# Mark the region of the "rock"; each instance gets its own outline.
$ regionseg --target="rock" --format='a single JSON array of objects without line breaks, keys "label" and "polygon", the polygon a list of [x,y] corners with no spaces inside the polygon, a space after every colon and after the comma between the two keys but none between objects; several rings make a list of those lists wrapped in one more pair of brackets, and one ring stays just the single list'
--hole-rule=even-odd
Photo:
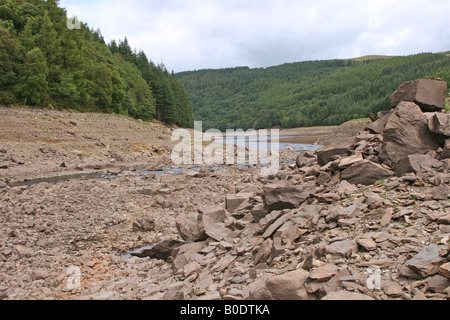
[{"label": "rock", "polygon": [[426,169],[432,170],[433,166],[438,164],[439,162],[428,155],[420,154],[412,154],[414,155],[409,155],[404,158],[397,163],[394,168],[395,173],[399,176],[403,176],[404,174],[413,172],[416,173]]},{"label": "rock", "polygon": [[437,268],[439,273],[440,274],[448,279],[450,279],[450,262],[443,264]]},{"label": "rock", "polygon": [[214,224],[210,224],[205,226],[204,229],[206,234],[213,239],[217,241],[231,241],[236,238],[236,233],[231,230],[225,226],[225,223],[216,223]]},{"label": "rock", "polygon": [[331,175],[329,173],[321,171],[317,179],[317,184],[320,185],[324,185],[330,182],[331,180]]},{"label": "rock", "polygon": [[403,292],[403,288],[397,283],[392,281],[387,281],[389,282],[382,282],[382,288],[386,295],[394,297],[398,297],[402,296]]},{"label": "rock", "polygon": [[418,79],[420,80],[409,81],[401,84],[397,90],[391,95],[391,107],[396,107],[403,101],[407,101],[416,103],[425,112],[441,111],[445,106],[445,101],[447,90],[447,82],[443,81],[428,79]]},{"label": "rock", "polygon": [[284,274],[272,277],[266,280],[266,287],[270,294],[274,300],[303,300],[308,299],[309,296],[304,287],[305,283],[309,277],[309,273],[301,268],[297,270],[285,273]]},{"label": "rock", "polygon": [[345,240],[341,241],[337,241],[325,247],[325,249],[327,253],[341,257],[348,258],[355,252],[357,252],[358,248],[356,242],[353,240]]},{"label": "rock", "polygon": [[354,137],[340,141],[336,142],[326,147],[321,149],[316,152],[317,156],[318,163],[321,167],[332,161],[332,157],[338,155],[343,155],[348,153],[348,152],[351,148],[357,141]]},{"label": "rock", "polygon": [[310,152],[304,151],[306,152],[302,152],[298,155],[296,159],[296,163],[298,168],[302,168],[302,167],[311,165],[316,163],[316,158],[314,154]]},{"label": "rock", "polygon": [[257,223],[269,213],[264,203],[258,203],[251,209],[251,213],[254,218],[255,223]]},{"label": "rock", "polygon": [[213,209],[202,213],[202,222],[204,231],[208,236],[217,241],[221,241],[223,240],[228,241],[232,241],[236,236],[235,232],[227,228],[224,222],[226,218],[229,214],[226,209]]},{"label": "rock", "polygon": [[266,279],[260,279],[248,286],[249,292],[249,299],[253,301],[260,300],[266,300],[264,301],[270,300],[274,300],[269,290],[267,289],[266,284]]},{"label": "rock", "polygon": [[223,258],[212,267],[211,270],[213,272],[219,272],[219,273],[223,271],[227,268],[231,266],[237,258],[236,256],[228,255],[227,255]]},{"label": "rock", "polygon": [[293,214],[292,213],[288,213],[283,215],[270,225],[264,232],[262,236],[265,239],[272,236],[279,228],[291,218],[293,217]]},{"label": "rock", "polygon": [[440,158],[443,160],[444,159],[450,159],[450,139],[447,139],[443,148],[443,149],[440,154]]},{"label": "rock", "polygon": [[230,194],[226,196],[226,210],[227,210],[231,213],[233,213],[247,206],[249,206],[249,201],[253,194],[247,193],[241,193],[237,194]]},{"label": "rock", "polygon": [[373,184],[378,181],[386,179],[393,176],[394,172],[390,170],[386,169],[380,165],[367,160],[364,160],[353,165],[341,173],[341,179],[347,181],[352,184],[359,184],[368,185]]},{"label": "rock", "polygon": [[435,134],[429,131],[427,118],[416,104],[409,102],[401,102],[392,112],[387,121],[383,135],[383,144],[379,157],[385,162],[395,164],[409,155],[414,154],[424,154],[431,150],[437,150],[440,146]]},{"label": "rock", "polygon": [[372,251],[376,250],[377,246],[376,242],[371,239],[363,238],[356,240],[357,244],[363,248],[367,251]]},{"label": "rock", "polygon": [[186,241],[201,241],[206,240],[207,236],[205,232],[202,220],[202,216],[197,213],[193,213],[186,215],[178,215],[176,219],[176,226],[179,233],[182,238]]},{"label": "rock", "polygon": [[314,196],[319,202],[323,202],[330,203],[335,202],[341,200],[341,196],[337,193],[329,192],[330,193],[326,193],[314,194]]},{"label": "rock", "polygon": [[341,290],[342,291],[337,291],[328,293],[322,300],[356,300],[354,301],[363,300],[374,300],[374,299],[364,294],[353,292],[352,292]]},{"label": "rock", "polygon": [[384,130],[388,119],[391,114],[391,112],[389,112],[385,114],[376,121],[368,124],[366,128],[368,131],[374,134],[382,134]]},{"label": "rock", "polygon": [[447,139],[450,138],[450,114],[446,113],[434,113],[432,117],[428,118],[428,122],[430,130],[436,134],[441,135],[442,137]]},{"label": "rock", "polygon": [[322,281],[327,281],[330,279],[339,272],[339,268],[336,265],[332,264],[327,264],[323,266],[315,269],[310,272],[310,278],[315,280]]},{"label": "rock", "polygon": [[162,260],[167,261],[168,259],[171,255],[174,249],[175,249],[183,245],[183,242],[172,240],[165,240],[161,242],[152,247],[153,248],[143,250],[139,252],[134,252],[130,255],[135,256],[141,258],[148,257]]},{"label": "rock", "polygon": [[195,261],[196,254],[200,252],[205,246],[205,242],[197,242],[193,243],[186,243],[174,248],[171,254],[174,258],[172,262],[172,268],[175,274],[184,274],[186,270],[184,269],[186,265],[191,263]]},{"label": "rock", "polygon": [[264,193],[263,197],[264,203],[269,212],[276,210],[293,209],[297,207],[308,199],[312,193],[312,190],[304,187],[280,187]]},{"label": "rock", "polygon": [[139,218],[133,223],[132,228],[134,231],[147,232],[153,231],[155,227],[155,223],[154,219],[152,215],[146,215],[146,216]]},{"label": "rock", "polygon": [[436,275],[428,279],[428,285],[431,291],[438,292],[444,292],[445,289],[450,286],[450,281],[445,277],[440,275]]},{"label": "rock", "polygon": [[431,190],[430,194],[432,199],[435,200],[447,200],[450,196],[450,186],[446,184],[441,184],[440,186],[434,187]]},{"label": "rock", "polygon": [[270,239],[267,239],[262,243],[258,252],[254,257],[255,265],[260,263],[264,263],[267,262],[268,258],[269,258],[272,251],[273,245],[273,240],[269,238]]},{"label": "rock", "polygon": [[406,262],[406,266],[418,273],[424,278],[436,274],[438,271],[438,265],[443,262],[443,258],[439,254],[440,247],[436,244],[432,244],[421,251],[415,256],[411,259]]},{"label": "rock", "polygon": [[338,169],[340,170],[344,170],[348,168],[353,165],[363,161],[363,158],[361,153],[357,153],[357,154],[341,159],[338,165]]}]

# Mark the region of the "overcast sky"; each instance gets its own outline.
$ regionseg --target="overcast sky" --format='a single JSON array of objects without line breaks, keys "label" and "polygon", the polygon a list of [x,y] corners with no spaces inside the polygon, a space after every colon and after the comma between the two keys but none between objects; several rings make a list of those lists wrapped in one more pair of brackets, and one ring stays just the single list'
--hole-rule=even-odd
[{"label": "overcast sky", "polygon": [[69,15],[74,14],[92,28],[100,28],[107,42],[127,37],[131,47],[145,52],[150,59],[156,63],[163,62],[169,70],[177,72],[210,68],[222,68],[240,66],[265,67],[298,61],[349,58],[372,54],[393,55],[406,55],[427,52],[450,51],[450,0],[243,0],[61,0],[61,6],[67,8]]}]

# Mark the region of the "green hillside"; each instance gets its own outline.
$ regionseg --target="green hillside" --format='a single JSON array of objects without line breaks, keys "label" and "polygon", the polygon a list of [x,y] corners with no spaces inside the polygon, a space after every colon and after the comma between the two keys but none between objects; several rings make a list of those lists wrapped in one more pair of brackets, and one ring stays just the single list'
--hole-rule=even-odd
[{"label": "green hillside", "polygon": [[169,73],[164,65],[156,65],[148,59],[144,52],[132,51],[127,39],[106,44],[99,30],[91,30],[84,22],[78,25],[72,20],[68,22],[66,10],[58,7],[59,0],[0,0],[0,105],[25,105],[82,111],[113,112],[147,120],[157,119],[164,122],[177,124],[184,127],[192,126],[192,109],[185,90],[173,74]]},{"label": "green hillside", "polygon": [[286,128],[322,125],[338,125],[353,119],[367,117],[368,112],[376,112],[390,108],[390,96],[400,83],[410,80],[435,76],[450,81],[450,58],[444,53],[436,54],[424,53],[402,57],[369,57],[357,59],[300,62],[265,68],[251,69],[244,67],[215,70],[204,70],[185,72],[176,75],[185,88],[193,106],[195,120],[202,120],[204,129],[215,128],[222,130],[229,128],[256,129],[278,126]]}]

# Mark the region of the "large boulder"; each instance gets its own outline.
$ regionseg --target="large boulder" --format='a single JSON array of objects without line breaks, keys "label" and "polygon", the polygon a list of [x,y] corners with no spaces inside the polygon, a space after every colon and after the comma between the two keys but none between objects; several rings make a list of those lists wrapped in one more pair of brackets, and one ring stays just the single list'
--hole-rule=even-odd
[{"label": "large boulder", "polygon": [[346,180],[350,183],[355,184],[370,185],[380,180],[384,180],[393,176],[394,172],[385,168],[378,164],[372,162],[368,160],[364,160],[353,165],[341,173],[341,179]]},{"label": "large boulder", "polygon": [[394,107],[398,106],[403,101],[414,102],[425,112],[429,112],[440,111],[444,109],[447,89],[447,83],[448,82],[430,79],[418,79],[420,80],[409,81],[401,84],[391,97],[391,106]]},{"label": "large boulder", "polygon": [[410,102],[401,102],[393,111],[387,120],[383,134],[383,143],[382,150],[380,154],[381,159],[389,164],[395,164],[409,155],[414,154],[424,154],[431,150],[437,150],[440,146],[435,134],[429,130],[427,118],[417,104]]}]

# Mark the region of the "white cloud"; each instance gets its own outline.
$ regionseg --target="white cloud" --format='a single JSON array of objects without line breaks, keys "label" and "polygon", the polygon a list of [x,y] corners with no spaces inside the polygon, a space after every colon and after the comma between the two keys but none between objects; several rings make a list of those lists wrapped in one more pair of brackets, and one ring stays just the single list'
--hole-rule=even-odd
[{"label": "white cloud", "polygon": [[77,6],[81,19],[95,29],[99,26],[107,41],[122,39],[127,36],[131,46],[144,51],[156,63],[163,61],[169,69],[180,71],[204,68],[215,68],[245,65],[252,67],[263,67],[294,61],[351,57],[369,54],[382,54],[399,55],[450,50],[450,34],[446,14],[450,9],[450,1],[432,0],[426,2],[417,0],[341,0],[337,1],[321,0],[191,0],[131,0],[123,1],[113,0],[83,1],[63,0],[61,6]]}]

